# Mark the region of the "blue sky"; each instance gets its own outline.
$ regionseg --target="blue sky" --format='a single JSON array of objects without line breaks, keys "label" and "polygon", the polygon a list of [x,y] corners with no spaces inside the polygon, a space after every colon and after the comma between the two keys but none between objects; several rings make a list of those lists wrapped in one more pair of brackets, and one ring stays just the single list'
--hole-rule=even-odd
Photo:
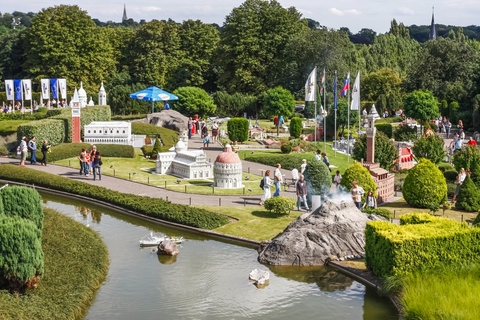
[{"label": "blue sky", "polygon": [[[480,25],[480,0],[439,0],[431,2],[416,0],[393,1],[389,0],[339,0],[335,1],[313,0],[278,0],[285,7],[295,6],[307,18],[311,18],[330,28],[348,27],[352,32],[356,33],[362,28],[369,28],[374,30],[378,33],[386,33],[389,29],[392,18],[407,25],[417,24],[418,25],[429,24],[431,19],[432,6],[435,6],[435,21],[442,24],[463,26],[472,25]],[[6,0],[1,0],[1,12],[28,11],[37,12],[43,8],[60,4],[76,4],[88,12],[91,17],[106,21],[110,20],[120,22],[123,11],[123,4],[126,4],[128,17],[138,21],[142,19],[149,21],[153,19],[172,19],[179,22],[188,19],[199,19],[207,23],[216,23],[222,25],[226,16],[230,13],[233,8],[239,6],[244,0],[179,0],[175,1],[131,0],[120,2],[113,0],[90,0],[78,1],[65,0],[61,1],[53,0],[26,0],[22,1]]]}]

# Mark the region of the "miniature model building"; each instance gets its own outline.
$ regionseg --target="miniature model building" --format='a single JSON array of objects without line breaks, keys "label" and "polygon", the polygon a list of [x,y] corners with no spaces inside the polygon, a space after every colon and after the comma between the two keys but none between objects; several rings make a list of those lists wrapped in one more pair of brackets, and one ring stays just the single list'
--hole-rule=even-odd
[{"label": "miniature model building", "polygon": [[214,187],[221,188],[231,189],[243,187],[242,182],[242,164],[238,154],[232,151],[232,147],[230,145],[226,145],[224,151],[218,155],[214,164]]},{"label": "miniature model building", "polygon": [[267,138],[266,131],[262,128],[256,126],[250,129],[249,130],[249,138],[253,140],[262,140]]},{"label": "miniature model building", "polygon": [[187,147],[183,141],[180,138],[175,147],[170,148],[168,152],[158,153],[156,164],[156,174],[171,174],[186,179],[205,179],[212,178],[212,169],[213,165],[208,161],[207,161],[205,153],[201,150],[194,150],[188,151]]},{"label": "miniature model building", "polygon": [[131,145],[132,143],[131,126],[130,122],[119,121],[101,122],[94,121],[89,124],[84,126],[84,138],[85,142],[95,144],[114,144]]},{"label": "miniature model building", "polygon": [[81,86],[79,90],[78,91],[78,97],[81,109],[87,106],[87,94],[83,87],[83,82],[81,82]]},{"label": "miniature model building", "polygon": [[103,81],[101,84],[101,87],[99,91],[98,100],[98,105],[107,105],[106,92],[103,85]]}]

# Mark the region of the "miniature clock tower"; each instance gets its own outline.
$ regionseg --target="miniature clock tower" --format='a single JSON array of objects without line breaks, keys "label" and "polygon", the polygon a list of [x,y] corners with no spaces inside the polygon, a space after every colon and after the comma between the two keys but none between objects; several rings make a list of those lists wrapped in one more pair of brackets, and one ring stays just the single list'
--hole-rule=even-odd
[{"label": "miniature clock tower", "polygon": [[81,142],[81,119],[80,117],[81,107],[78,95],[78,92],[76,88],[75,89],[74,95],[71,101],[72,107],[71,106],[72,112],[72,143],[77,143]]},{"label": "miniature clock tower", "polygon": [[375,161],[375,136],[376,134],[375,121],[380,118],[376,110],[375,105],[372,105],[370,112],[367,117],[368,124],[368,128],[366,129],[367,141],[367,163],[374,163]]}]

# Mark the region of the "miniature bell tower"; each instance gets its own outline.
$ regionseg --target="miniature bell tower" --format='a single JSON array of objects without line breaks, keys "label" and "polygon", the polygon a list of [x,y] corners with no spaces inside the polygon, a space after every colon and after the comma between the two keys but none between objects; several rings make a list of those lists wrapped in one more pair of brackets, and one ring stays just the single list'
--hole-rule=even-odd
[{"label": "miniature bell tower", "polygon": [[98,100],[98,105],[107,105],[106,92],[104,88],[103,81],[101,84],[101,87],[99,91]]},{"label": "miniature bell tower", "polygon": [[375,120],[379,119],[380,118],[376,110],[375,105],[372,105],[370,112],[367,117],[368,127],[366,130],[367,140],[367,163],[374,163],[375,161],[375,134],[376,136]]},{"label": "miniature bell tower", "polygon": [[71,106],[72,112],[72,143],[77,143],[81,142],[81,121],[80,115],[81,111],[81,107],[78,95],[78,92],[76,88],[75,89],[74,95],[71,101],[72,107]]}]

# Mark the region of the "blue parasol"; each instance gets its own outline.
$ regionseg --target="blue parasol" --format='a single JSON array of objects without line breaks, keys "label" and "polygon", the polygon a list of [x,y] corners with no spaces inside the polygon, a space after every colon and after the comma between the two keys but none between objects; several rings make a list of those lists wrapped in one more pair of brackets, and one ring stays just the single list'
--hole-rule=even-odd
[{"label": "blue parasol", "polygon": [[152,114],[154,111],[154,102],[157,101],[161,101],[176,100],[180,99],[176,96],[170,93],[160,89],[157,87],[153,86],[146,89],[129,95],[130,98],[141,100],[152,101]]}]

